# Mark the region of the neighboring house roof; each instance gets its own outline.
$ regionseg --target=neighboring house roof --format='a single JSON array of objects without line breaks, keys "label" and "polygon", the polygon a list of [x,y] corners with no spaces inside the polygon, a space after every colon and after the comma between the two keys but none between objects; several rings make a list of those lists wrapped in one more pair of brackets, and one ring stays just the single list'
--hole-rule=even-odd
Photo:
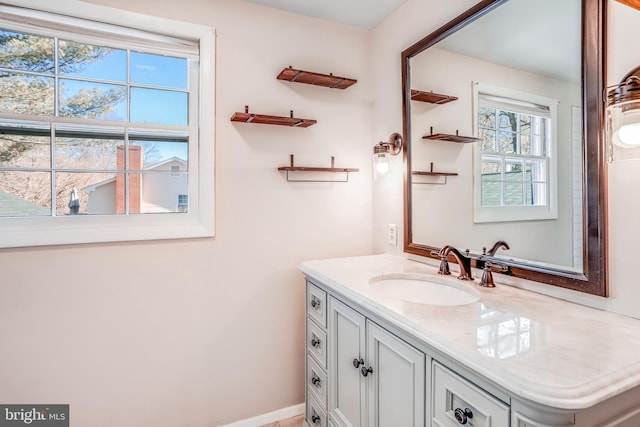
[{"label": "neighboring house roof", "polygon": [[[148,166],[143,170],[151,170],[156,169],[162,166],[175,161],[186,165],[187,163],[186,161],[178,157],[175,156],[170,158],[154,164]],[[82,188],[83,191],[90,192],[95,191],[99,187],[106,185],[115,181],[117,179],[114,177]]]},{"label": "neighboring house roof", "polygon": [[96,190],[97,188],[110,183],[116,181],[116,177],[113,177],[108,179],[89,186],[83,187],[82,190],[88,192],[92,192]]},{"label": "neighboring house roof", "polygon": [[39,205],[7,192],[0,191],[0,217],[8,217],[12,216],[16,217],[29,216],[47,216],[51,215],[51,208],[42,206]]},{"label": "neighboring house roof", "polygon": [[171,162],[176,161],[183,164],[185,164],[188,162],[178,157],[174,156],[172,157],[157,163],[149,165],[144,169],[147,170],[155,169],[157,168]]}]

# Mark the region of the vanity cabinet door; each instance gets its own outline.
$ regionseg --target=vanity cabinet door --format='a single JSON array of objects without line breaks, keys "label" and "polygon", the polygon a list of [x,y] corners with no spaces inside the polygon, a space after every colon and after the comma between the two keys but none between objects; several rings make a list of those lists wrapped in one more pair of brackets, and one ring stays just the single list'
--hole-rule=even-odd
[{"label": "vanity cabinet door", "polygon": [[366,378],[368,390],[368,425],[378,427],[425,427],[425,354],[383,329],[371,321],[367,321],[367,360],[373,370]]},{"label": "vanity cabinet door", "polygon": [[333,298],[329,298],[328,337],[329,352],[328,371],[330,388],[329,389],[329,410],[330,418],[338,427],[366,427],[365,396],[365,383],[360,369],[364,366],[365,356],[365,317]]}]

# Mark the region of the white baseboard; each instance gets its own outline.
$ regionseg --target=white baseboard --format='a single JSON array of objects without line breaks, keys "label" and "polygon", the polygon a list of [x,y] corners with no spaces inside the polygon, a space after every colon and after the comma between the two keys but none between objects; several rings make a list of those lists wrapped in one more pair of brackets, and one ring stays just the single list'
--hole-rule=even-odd
[{"label": "white baseboard", "polygon": [[277,410],[272,412],[247,419],[238,421],[233,423],[221,426],[219,427],[259,427],[266,424],[272,423],[289,418],[304,414],[305,408],[304,402],[300,404]]}]

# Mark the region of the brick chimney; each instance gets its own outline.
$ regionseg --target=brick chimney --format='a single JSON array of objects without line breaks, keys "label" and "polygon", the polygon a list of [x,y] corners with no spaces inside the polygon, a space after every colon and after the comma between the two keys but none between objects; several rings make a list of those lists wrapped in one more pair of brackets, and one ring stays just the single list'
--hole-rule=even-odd
[{"label": "brick chimney", "polygon": [[[141,174],[129,174],[129,213],[140,213],[141,207],[141,199],[142,183]],[[116,213],[121,214],[125,214],[125,176],[123,172],[116,175]],[[130,145],[128,149],[129,165],[129,170],[142,170],[143,164],[143,147],[134,145]],[[122,172],[125,168],[124,144],[117,147],[117,170]]]}]

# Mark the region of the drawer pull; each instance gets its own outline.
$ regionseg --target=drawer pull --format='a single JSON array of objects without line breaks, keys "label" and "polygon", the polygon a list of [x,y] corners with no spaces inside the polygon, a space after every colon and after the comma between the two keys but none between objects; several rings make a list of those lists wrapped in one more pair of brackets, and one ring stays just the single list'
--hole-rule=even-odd
[{"label": "drawer pull", "polygon": [[311,303],[310,303],[312,308],[319,310],[320,309],[321,301],[315,297],[312,297]]},{"label": "drawer pull", "polygon": [[313,385],[314,385],[319,388],[321,387],[321,379],[314,373],[311,381]]},{"label": "drawer pull", "polygon": [[370,367],[367,368],[363,366],[360,371],[363,376],[366,377],[367,377],[369,373],[373,373],[373,369]]},{"label": "drawer pull", "polygon": [[357,369],[361,366],[359,365],[364,365],[364,361],[361,357],[361,359],[355,359],[354,357],[353,362],[353,366]]},{"label": "drawer pull", "polygon": [[311,343],[312,347],[316,348],[320,346],[321,340],[314,335],[311,341]]},{"label": "drawer pull", "polygon": [[321,420],[320,416],[314,413],[312,417],[311,418],[312,423],[315,424],[321,424]]},{"label": "drawer pull", "polygon": [[467,423],[468,419],[469,419],[473,418],[473,414],[471,410],[469,408],[465,408],[464,410],[460,408],[456,408],[454,412],[455,417],[458,422],[463,425]]}]

